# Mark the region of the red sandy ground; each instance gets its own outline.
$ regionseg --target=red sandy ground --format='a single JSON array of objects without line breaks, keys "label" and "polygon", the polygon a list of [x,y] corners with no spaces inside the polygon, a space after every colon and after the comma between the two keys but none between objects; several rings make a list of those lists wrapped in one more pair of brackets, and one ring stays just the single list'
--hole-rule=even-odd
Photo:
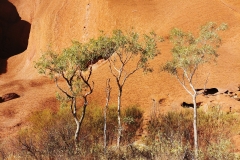
[{"label": "red sandy ground", "polygon": [[[98,35],[100,29],[108,33],[115,29],[130,30],[133,26],[136,31],[143,33],[147,33],[153,30],[158,34],[166,38],[171,28],[176,27],[195,32],[203,24],[210,21],[220,23],[224,22],[228,24],[229,29],[221,34],[223,44],[218,51],[220,55],[216,64],[210,64],[199,69],[195,83],[198,88],[202,88],[208,73],[211,74],[206,88],[217,88],[222,91],[230,90],[235,92],[240,81],[240,17],[240,1],[232,0],[183,0],[185,1],[173,0],[169,1],[163,0],[87,0],[83,1],[77,0],[65,1],[53,0],[49,1],[35,0],[10,0],[16,7],[22,19],[31,23],[31,29],[28,49],[22,54],[12,57],[7,60],[7,72],[0,76],[0,96],[10,92],[14,92],[20,95],[20,98],[0,104],[0,140],[15,134],[22,127],[26,125],[26,119],[32,112],[46,108],[56,108],[58,107],[55,97],[56,88],[53,82],[44,77],[39,75],[33,66],[35,62],[50,43],[58,51],[70,45],[71,40],[78,40],[82,42]],[[140,70],[128,79],[123,91],[123,106],[134,104],[139,104],[146,112],[150,111],[152,104],[152,97],[156,100],[166,99],[160,106],[160,111],[177,110],[181,109],[180,103],[184,101],[191,104],[191,98],[182,88],[174,78],[167,74],[159,71],[160,65],[170,58],[171,45],[167,40],[159,45],[161,53],[157,58],[150,62],[155,72],[145,75]],[[117,92],[113,77],[110,74],[107,62],[96,65],[92,78],[95,83],[95,89],[90,101],[103,106],[105,103],[105,83],[107,78],[111,78],[111,84],[113,88],[111,102],[112,104],[116,104],[116,98]],[[201,96],[196,100],[206,105],[211,103],[220,104],[224,110],[228,110],[231,106],[233,111],[240,111],[240,102],[233,99],[228,96],[219,94],[208,98]],[[238,136],[235,137],[236,142],[240,141]]]}]

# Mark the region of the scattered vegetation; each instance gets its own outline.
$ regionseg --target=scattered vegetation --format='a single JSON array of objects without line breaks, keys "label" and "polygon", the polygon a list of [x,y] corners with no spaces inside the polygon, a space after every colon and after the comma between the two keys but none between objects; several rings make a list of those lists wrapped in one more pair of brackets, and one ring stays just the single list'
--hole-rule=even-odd
[{"label": "scattered vegetation", "polygon": [[205,63],[214,61],[218,55],[216,51],[221,44],[221,40],[218,32],[227,28],[227,24],[223,24],[219,26],[212,22],[210,22],[203,26],[202,26],[197,37],[195,37],[192,33],[183,31],[179,29],[175,28],[171,32],[170,36],[170,40],[173,44],[173,47],[171,51],[173,57],[171,61],[169,61],[164,65],[162,70],[167,72],[176,77],[179,82],[182,86],[192,98],[193,102],[194,110],[193,125],[194,135],[195,157],[196,160],[198,156],[197,154],[198,152],[198,142],[197,119],[197,109],[196,98],[198,94],[193,80],[195,77],[196,72],[200,65]]},{"label": "scattered vegetation", "polygon": [[[98,106],[91,106],[86,113],[86,118],[83,124],[80,140],[81,145],[77,151],[75,150],[74,133],[74,126],[72,122],[71,113],[68,112],[69,108],[62,108],[57,112],[46,110],[34,113],[29,119],[31,123],[31,127],[22,130],[19,134],[18,143],[14,144],[17,149],[10,155],[2,149],[0,153],[7,159],[15,158],[20,159],[97,159],[184,159],[191,160],[194,156],[194,147],[192,125],[192,118],[193,114],[190,108],[179,112],[170,112],[163,114],[158,114],[150,119],[147,128],[148,134],[136,140],[136,133],[138,129],[142,128],[143,113],[138,106],[130,106],[123,110],[123,120],[124,124],[123,139],[123,144],[118,151],[115,140],[117,137],[117,107],[110,106],[107,113],[107,149],[104,153],[103,136],[103,128],[104,122],[102,109]],[[238,127],[240,123],[239,118],[239,114],[222,112],[219,107],[212,107],[208,113],[201,111],[198,112],[199,120],[198,118],[199,130],[199,149],[198,158],[203,160],[214,159],[223,159],[232,160],[240,158],[234,152],[234,147],[229,139],[238,132]]]},{"label": "scattered vegetation", "polygon": [[[31,122],[31,127],[21,130],[18,137],[18,142],[14,144],[18,152],[18,156],[24,159],[33,159],[31,158],[40,159],[62,159],[66,158],[75,159],[81,159],[94,158],[98,159],[104,156],[103,147],[103,129],[104,123],[103,112],[100,106],[91,106],[86,112],[86,118],[82,126],[82,131],[80,135],[79,140],[80,145],[77,151],[75,150],[74,131],[75,126],[69,108],[61,108],[58,112],[54,112],[50,110],[45,110],[34,113],[29,118],[30,124]],[[135,137],[136,132],[140,125],[141,125],[143,112],[136,106],[130,106],[125,110],[123,110],[123,116],[126,121],[125,128],[123,134],[123,144],[127,145],[133,142]],[[117,143],[115,141],[117,133],[117,107],[110,106],[107,112],[107,146],[113,146]]]},{"label": "scattered vegetation", "polygon": [[[123,89],[126,82],[129,78],[131,76],[136,72],[142,68],[145,72],[153,70],[149,66],[148,61],[154,58],[159,53],[157,49],[157,42],[161,40],[154,32],[148,33],[150,34],[141,35],[136,32],[132,31],[128,33],[124,33],[123,31],[119,30],[115,30],[110,37],[104,34],[99,37],[100,38],[90,40],[93,45],[91,45],[91,49],[98,57],[102,57],[108,60],[109,64],[110,71],[114,78],[117,85],[118,93],[118,100],[117,104],[118,108],[117,112],[118,114],[118,132],[117,145],[119,149],[122,135],[122,119],[121,115],[122,99]],[[130,63],[132,66],[134,67],[130,67]]]},{"label": "scattered vegetation", "polygon": [[[88,96],[93,92],[94,84],[89,82],[92,74],[92,65],[100,59],[108,59],[110,70],[116,81],[118,88],[118,132],[117,145],[119,148],[122,135],[121,108],[121,100],[123,87],[127,79],[138,70],[142,68],[146,71],[150,69],[148,66],[148,60],[154,58],[157,54],[157,45],[156,43],[158,39],[155,33],[151,33],[148,35],[139,36],[139,34],[135,32],[125,33],[120,30],[115,30],[110,37],[104,34],[95,39],[90,39],[88,43],[83,44],[78,42],[73,42],[72,46],[63,50],[62,53],[56,53],[51,49],[44,53],[35,66],[38,70],[40,74],[45,74],[54,79],[56,85],[63,95],[64,96],[59,95],[58,99],[62,101],[62,104],[70,104],[71,112],[76,124],[75,139],[76,144],[78,143],[80,131],[84,120],[88,102]],[[82,113],[78,115],[77,112],[77,97],[81,97],[83,101]],[[138,58],[135,67],[129,70],[126,69],[129,63],[133,63],[135,58]],[[59,81],[60,78],[64,80],[67,86],[67,87],[60,86]]]},{"label": "scattered vegetation", "polygon": [[[194,134],[192,128],[192,118],[193,116],[192,109],[185,109],[184,111],[176,112],[169,112],[165,114],[161,114],[156,118],[152,118],[149,123],[148,128],[149,134],[146,141],[149,146],[151,146],[151,151],[154,156],[154,159],[194,159],[195,154],[194,148],[194,144],[193,140]],[[199,142],[198,159],[236,159],[237,157],[234,153],[234,147],[230,140],[232,136],[237,134],[238,127],[240,122],[238,116],[240,115],[233,113],[226,113],[221,111],[219,107],[216,106],[211,108],[207,113],[199,109],[198,116],[198,133]]]},{"label": "scattered vegetation", "polygon": [[[137,33],[133,32],[126,34],[119,30],[114,31],[111,37],[103,34],[96,39],[91,39],[86,45],[75,41],[70,47],[65,49],[60,53],[56,53],[50,49],[36,62],[35,66],[41,74],[45,74],[54,80],[56,85],[61,92],[57,97],[61,102],[61,108],[57,111],[45,110],[33,113],[28,119],[30,127],[23,129],[19,132],[17,141],[13,143],[15,150],[11,152],[4,147],[4,143],[0,143],[0,158],[5,159],[171,159],[184,159],[188,160],[193,159],[201,159],[205,160],[214,159],[236,159],[240,158],[234,152],[234,147],[230,140],[232,136],[237,134],[239,127],[239,114],[231,112],[227,113],[221,111],[220,107],[212,107],[208,112],[204,112],[199,109],[197,113],[196,100],[197,92],[194,87],[193,82],[193,78],[199,65],[214,60],[217,55],[216,50],[219,46],[221,41],[217,33],[217,31],[226,29],[226,25],[222,25],[218,27],[215,23],[210,23],[202,27],[200,31],[199,37],[195,38],[191,33],[186,33],[178,29],[173,29],[171,33],[170,38],[174,45],[172,51],[174,59],[168,62],[163,66],[163,70],[168,72],[176,77],[180,83],[193,98],[194,112],[190,108],[177,112],[159,113],[156,109],[155,103],[151,112],[149,122],[143,126],[143,112],[138,105],[129,106],[125,106],[122,112],[121,98],[124,84],[129,77],[140,69],[147,71],[152,71],[148,64],[148,60],[154,58],[157,54],[157,36],[154,32],[141,38]],[[109,106],[111,89],[108,78],[106,89],[106,105],[104,109],[100,106],[88,104],[88,97],[93,91],[94,87],[94,83],[89,82],[92,74],[92,65],[100,59],[108,60],[110,70],[116,81],[118,88],[118,99],[117,106]],[[140,137],[135,135],[144,128],[147,128],[145,134]],[[127,65],[130,63],[137,62],[132,68]],[[66,84],[60,83],[60,80]],[[194,129],[191,128],[194,123]]]},{"label": "scattered vegetation", "polygon": [[[45,52],[35,64],[35,68],[37,68],[40,74],[44,74],[48,76],[52,79],[54,79],[56,86],[61,93],[57,95],[57,99],[61,102],[62,105],[68,105],[71,113],[76,125],[75,134],[74,138],[76,143],[76,150],[79,140],[79,136],[87,107],[88,103],[88,96],[93,93],[94,86],[94,82],[91,83],[90,80],[92,73],[92,64],[94,56],[90,49],[91,42],[84,44],[77,42],[72,42],[71,46],[65,49],[60,53],[57,53],[50,48]],[[80,97],[83,102],[81,108],[82,110],[81,115],[78,111],[77,105],[77,101]],[[58,81],[62,80],[66,83],[63,85]]]}]

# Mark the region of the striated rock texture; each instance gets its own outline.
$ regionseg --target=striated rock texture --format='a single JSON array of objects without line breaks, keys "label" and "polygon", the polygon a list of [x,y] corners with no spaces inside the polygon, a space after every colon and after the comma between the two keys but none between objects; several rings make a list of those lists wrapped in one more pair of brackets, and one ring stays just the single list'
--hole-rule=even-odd
[{"label": "striated rock texture", "polygon": [[[197,74],[197,78],[194,82],[197,88],[203,88],[206,78],[209,72],[207,88],[216,88],[219,90],[236,90],[237,86],[240,82],[240,11],[240,1],[232,0],[173,0],[169,1],[163,0],[150,0],[146,1],[140,0],[58,0],[45,1],[41,0],[5,0],[4,3],[12,3],[16,7],[17,11],[22,20],[31,24],[31,29],[29,37],[27,50],[22,53],[9,58],[7,61],[0,62],[3,72],[0,76],[0,95],[11,92],[19,93],[22,97],[15,100],[0,104],[0,114],[1,118],[0,127],[11,128],[22,121],[33,111],[42,109],[48,107],[57,107],[57,102],[54,100],[56,88],[53,82],[49,81],[44,77],[39,75],[34,68],[34,63],[46,49],[49,44],[57,51],[61,51],[65,47],[69,46],[72,40],[77,40],[83,42],[98,35],[100,30],[110,33],[114,29],[121,29],[125,31],[133,29],[141,33],[146,33],[154,30],[157,34],[163,36],[166,40],[172,27],[176,27],[195,32],[199,27],[209,21],[213,21],[219,24],[223,22],[228,23],[229,29],[221,34],[222,40],[222,47],[218,50],[219,56],[217,62],[199,68]],[[145,75],[139,71],[128,80],[123,91],[123,106],[134,104],[139,104],[146,112],[150,111],[154,98],[157,102],[163,98],[165,101],[158,105],[161,112],[169,110],[180,110],[182,102],[191,103],[191,98],[182,88],[178,83],[176,79],[167,74],[159,71],[160,65],[170,58],[171,43],[167,40],[159,45],[161,54],[152,61],[150,63],[154,70],[153,73]],[[117,87],[105,61],[98,66],[94,67],[93,76],[95,87],[90,103],[93,102],[103,106],[105,103],[105,83],[107,78],[111,78],[112,94],[111,103],[116,104]],[[206,97],[202,96],[197,97],[197,101],[206,104],[213,103],[222,105],[226,110],[231,106],[233,111],[240,109],[240,102],[232,98],[219,94],[220,95]],[[23,33],[24,25],[19,23],[12,24],[12,28],[17,28],[20,30],[16,30],[9,28],[9,33],[4,35],[8,35],[10,41],[3,42],[9,44],[26,44],[26,41],[19,43],[22,37],[28,37],[24,34],[11,38],[19,33]],[[15,118],[9,119],[2,114],[4,109],[10,106],[15,106],[16,110]],[[6,135],[15,131],[3,130],[0,134]],[[0,29],[0,35],[3,36],[3,29]],[[16,18],[17,13],[12,13]]]}]

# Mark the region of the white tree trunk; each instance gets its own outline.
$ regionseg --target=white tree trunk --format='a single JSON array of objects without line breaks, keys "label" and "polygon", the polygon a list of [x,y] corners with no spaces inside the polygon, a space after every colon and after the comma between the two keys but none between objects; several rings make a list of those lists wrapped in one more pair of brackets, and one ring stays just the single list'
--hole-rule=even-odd
[{"label": "white tree trunk", "polygon": [[193,98],[194,112],[193,116],[194,120],[193,121],[194,135],[194,153],[195,155],[194,154],[195,160],[199,159],[198,158],[198,140],[197,125],[197,112],[196,97],[197,95],[195,94],[191,97]]},{"label": "white tree trunk", "polygon": [[107,134],[106,133],[107,127],[106,123],[107,119],[107,112],[106,114],[107,110],[107,106],[105,106],[104,113],[104,153],[106,154],[107,140]]},{"label": "white tree trunk", "polygon": [[110,98],[110,96],[111,88],[109,82],[110,84],[110,79],[108,79],[106,85],[107,85],[106,88],[106,103],[104,111],[104,152],[106,155],[107,147],[107,132],[106,134],[107,130],[107,114],[108,106]]},{"label": "white tree trunk", "polygon": [[79,138],[80,128],[80,124],[76,118],[74,118],[76,123],[76,129],[74,137],[75,142],[77,145]]},{"label": "white tree trunk", "polygon": [[82,114],[80,120],[77,118],[76,105],[76,98],[74,98],[73,103],[74,110],[73,114],[76,125],[76,129],[74,137],[75,142],[76,146],[76,150],[79,142],[79,136],[81,128],[81,126],[85,116],[87,104],[87,100],[85,96],[84,99],[84,103],[82,111]]},{"label": "white tree trunk", "polygon": [[121,118],[121,101],[122,91],[123,90],[119,89],[118,102],[118,111],[117,109],[118,115],[118,129],[117,144],[117,148],[120,149],[121,134],[122,133]]},{"label": "white tree trunk", "polygon": [[77,151],[78,148],[79,137],[80,129],[80,124],[77,117],[76,108],[76,99],[75,96],[72,100],[72,110],[73,108],[72,112],[76,125],[75,136],[74,134],[75,147]]}]

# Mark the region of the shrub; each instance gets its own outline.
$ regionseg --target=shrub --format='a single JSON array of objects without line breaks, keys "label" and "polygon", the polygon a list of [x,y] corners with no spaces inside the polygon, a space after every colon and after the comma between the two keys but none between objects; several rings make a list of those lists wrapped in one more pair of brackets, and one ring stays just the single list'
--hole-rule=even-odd
[{"label": "shrub", "polygon": [[33,113],[29,118],[30,124],[31,122],[31,127],[20,131],[19,136],[19,145],[22,151],[25,155],[29,154],[35,158],[40,159],[43,157],[47,157],[51,158],[56,156],[60,158],[66,155],[71,155],[74,153],[75,149],[73,136],[74,134],[74,128],[75,128],[73,119],[71,117],[70,113],[67,108],[62,108],[56,113],[48,109]]},{"label": "shrub", "polygon": [[[19,155],[25,158],[46,159],[56,159],[69,158],[73,159],[77,157],[88,158],[90,159],[95,158],[99,159],[103,154],[103,126],[104,122],[102,109],[96,105],[94,106],[90,106],[86,113],[86,116],[82,126],[82,131],[80,136],[79,149],[75,151],[74,134],[75,126],[74,121],[71,116],[69,109],[65,107],[60,108],[58,112],[54,112],[48,109],[41,111],[36,112],[32,114],[29,118],[29,122],[31,123],[31,127],[24,129],[19,132],[18,144],[20,152]],[[143,113],[135,106],[129,107],[123,111],[124,118],[128,119],[132,119],[130,123],[126,122],[126,129],[123,136],[126,143],[133,140],[137,130],[140,125]],[[117,133],[117,107],[110,106],[108,110],[107,117],[107,140],[109,145],[114,145],[113,143]]]},{"label": "shrub", "polygon": [[123,112],[123,121],[125,130],[124,131],[122,136],[123,138],[123,142],[128,143],[128,144],[133,142],[135,139],[137,130],[139,129],[142,123],[143,119],[143,112],[139,107],[138,105],[134,105],[126,108]]},{"label": "shrub", "polygon": [[[155,157],[161,158],[180,159],[188,157],[187,159],[191,159],[193,155],[193,129],[191,120],[193,115],[191,111],[188,109],[183,111],[177,112],[169,112],[165,114],[160,114],[158,119],[151,119],[149,123],[148,130],[149,135],[147,138],[147,143],[152,147],[152,151]],[[198,127],[199,135],[198,133],[199,143],[199,153],[200,159],[234,159],[233,148],[230,144],[230,138],[235,134],[239,124],[239,120],[236,114],[232,113],[226,113],[221,111],[219,107],[213,107],[206,113],[200,110],[198,112]]]},{"label": "shrub", "polygon": [[[75,125],[67,108],[61,108],[57,113],[50,110],[46,110],[34,113],[29,119],[32,125],[28,128],[23,130],[19,133],[18,146],[19,152],[7,153],[6,150],[0,149],[0,156],[10,158],[14,157],[18,159],[81,159],[170,159],[184,159],[188,160],[193,158],[193,149],[192,112],[188,109],[178,112],[170,112],[153,116],[152,115],[147,128],[148,133],[143,141],[136,141],[136,132],[142,124],[143,113],[136,104],[135,106],[126,107],[122,114],[124,122],[123,127],[124,128],[122,145],[120,150],[117,149],[115,142],[117,131],[117,109],[114,105],[109,107],[107,115],[107,120],[108,148],[106,153],[103,149],[103,116],[102,109],[97,106],[91,106],[86,113],[86,118],[83,124],[83,131],[80,138],[79,150],[75,150],[74,135]],[[213,107],[206,113],[200,110],[198,112],[199,142],[199,159],[207,160],[210,159],[238,159],[233,150],[234,146],[230,144],[230,137],[237,134],[239,123],[238,113],[225,113],[221,111],[219,107]]]}]

